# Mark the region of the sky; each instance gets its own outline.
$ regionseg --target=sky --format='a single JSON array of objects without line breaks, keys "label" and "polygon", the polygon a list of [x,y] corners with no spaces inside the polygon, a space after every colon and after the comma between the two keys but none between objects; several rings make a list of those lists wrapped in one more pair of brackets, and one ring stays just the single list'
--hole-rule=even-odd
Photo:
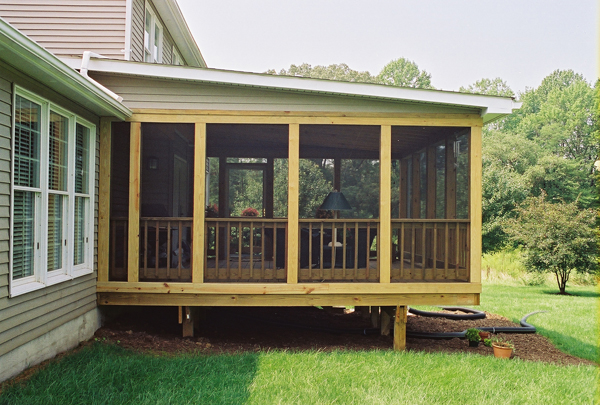
[{"label": "sky", "polygon": [[269,69],[287,69],[292,64],[308,63],[314,66],[345,63],[352,69],[377,74],[388,62],[401,57],[409,59],[431,75],[433,87],[445,90],[457,90],[480,79],[501,77],[516,93],[539,86],[543,78],[557,69],[572,69],[593,83],[598,76],[599,22],[598,0],[373,0],[369,1],[349,0],[177,0],[193,35],[209,67],[250,72],[264,72]]}]

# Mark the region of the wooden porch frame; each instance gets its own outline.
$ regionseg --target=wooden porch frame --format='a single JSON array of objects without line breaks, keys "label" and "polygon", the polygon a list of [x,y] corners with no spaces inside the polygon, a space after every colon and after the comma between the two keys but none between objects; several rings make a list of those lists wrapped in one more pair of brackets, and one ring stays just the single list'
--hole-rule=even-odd
[{"label": "wooden porch frame", "polygon": [[[105,294],[161,294],[177,292],[184,294],[227,294],[288,296],[298,294],[310,294],[318,289],[325,298],[336,293],[339,300],[343,294],[348,298],[354,294],[360,294],[376,303],[376,295],[399,298],[399,293],[414,299],[430,294],[457,294],[461,297],[446,298],[453,303],[476,303],[481,289],[481,143],[482,119],[479,115],[429,114],[377,114],[282,112],[135,110],[131,122],[128,248],[128,263],[127,282],[108,282],[110,195],[110,141],[111,135],[110,120],[102,119],[100,129],[100,168],[99,185],[100,195],[98,229],[98,293]],[[289,124],[287,283],[264,285],[239,286],[234,283],[204,283],[204,248],[205,220],[204,216],[206,137],[206,125],[215,123],[264,124]],[[380,215],[381,231],[380,240],[381,270],[379,283],[346,283],[298,284],[298,208],[299,126],[305,124],[376,125],[381,127],[380,154]],[[390,283],[390,268],[392,257],[391,230],[391,132],[392,126],[417,126],[471,127],[469,155],[470,163],[470,192],[469,217],[471,228],[469,260],[470,266],[469,283]],[[139,241],[141,134],[142,122],[155,123],[193,123],[195,127],[194,204],[194,229],[191,283],[139,283]],[[287,305],[275,299],[272,305]],[[262,305],[270,301],[264,298]],[[306,298],[305,303],[313,302]],[[428,207],[429,216],[432,208]]]}]

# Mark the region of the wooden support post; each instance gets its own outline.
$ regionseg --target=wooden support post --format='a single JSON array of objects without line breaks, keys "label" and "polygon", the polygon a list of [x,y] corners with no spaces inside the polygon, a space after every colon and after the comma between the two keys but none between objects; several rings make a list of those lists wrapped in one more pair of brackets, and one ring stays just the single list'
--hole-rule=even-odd
[{"label": "wooden support post", "polygon": [[469,203],[470,235],[466,235],[470,240],[469,262],[470,266],[469,281],[472,283],[481,283],[481,277],[482,221],[482,156],[481,152],[482,144],[482,126],[473,126],[471,130],[469,150],[470,175],[469,188],[470,190]]},{"label": "wooden support post", "polygon": [[266,177],[266,181],[264,193],[265,197],[265,218],[273,218],[274,214],[274,158],[267,158]]},{"label": "wooden support post", "polygon": [[380,332],[382,336],[389,336],[391,328],[393,316],[394,316],[394,307],[381,307],[381,321]]},{"label": "wooden support post", "polygon": [[100,121],[100,146],[99,157],[100,161],[99,174],[99,189],[98,212],[98,282],[104,282],[109,280],[109,257],[110,235],[110,185],[111,163],[111,122],[109,118],[103,117]]},{"label": "wooden support post", "polygon": [[194,198],[192,248],[192,283],[202,283],[204,279],[205,253],[205,204],[206,182],[206,123],[195,123],[195,129],[194,152]]},{"label": "wooden support post", "polygon": [[300,138],[299,124],[289,124],[289,131],[288,176],[288,227],[287,238],[288,242],[287,251],[287,283],[298,283],[299,247],[299,147],[299,136]]},{"label": "wooden support post", "polygon": [[371,306],[370,308],[371,322],[372,327],[375,328],[379,327],[380,323],[380,307],[378,306]]},{"label": "wooden support post", "polygon": [[141,166],[141,122],[132,122],[130,133],[130,162],[129,185],[129,205],[128,228],[128,274],[127,281],[131,283],[139,282],[139,235],[140,205]]},{"label": "wooden support post", "polygon": [[407,312],[408,307],[405,305],[397,305],[396,310],[394,326],[394,340],[393,347],[395,351],[404,351],[406,347],[406,334]]},{"label": "wooden support post", "polygon": [[455,136],[447,137],[446,144],[446,168],[445,173],[446,177],[445,181],[446,187],[446,219],[456,219],[456,213],[456,159],[454,151],[455,145]]},{"label": "wooden support post", "polygon": [[180,320],[182,324],[183,333],[183,337],[194,337],[194,312],[192,307],[186,306],[184,307],[179,307]]},{"label": "wooden support post", "polygon": [[391,217],[391,156],[392,146],[391,125],[381,126],[380,149],[380,201],[379,208],[380,230],[377,236],[378,258],[380,265],[380,283],[390,283],[392,259]]}]

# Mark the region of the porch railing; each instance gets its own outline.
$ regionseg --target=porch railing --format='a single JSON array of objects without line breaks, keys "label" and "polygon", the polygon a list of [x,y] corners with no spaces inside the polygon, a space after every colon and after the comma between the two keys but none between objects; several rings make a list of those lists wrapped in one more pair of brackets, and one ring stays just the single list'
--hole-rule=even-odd
[{"label": "porch railing", "polygon": [[247,282],[285,282],[287,277],[286,265],[287,261],[287,219],[275,219],[248,217],[246,218],[207,218],[205,222],[206,255],[204,271],[206,282],[226,282],[230,281]]},{"label": "porch railing", "polygon": [[377,282],[379,278],[380,261],[379,256],[379,245],[376,240],[380,230],[378,219],[300,219],[299,224],[299,269],[298,273],[300,282],[321,281],[344,281]]},{"label": "porch railing", "polygon": [[392,219],[392,230],[393,257],[391,271],[391,280],[398,282],[417,280],[447,281],[467,281],[469,278],[470,224],[468,219]]},{"label": "porch railing", "polygon": [[141,217],[140,222],[140,281],[160,281],[164,280],[191,281],[192,255],[191,249],[192,243],[192,218],[176,217],[171,218],[165,217]]}]

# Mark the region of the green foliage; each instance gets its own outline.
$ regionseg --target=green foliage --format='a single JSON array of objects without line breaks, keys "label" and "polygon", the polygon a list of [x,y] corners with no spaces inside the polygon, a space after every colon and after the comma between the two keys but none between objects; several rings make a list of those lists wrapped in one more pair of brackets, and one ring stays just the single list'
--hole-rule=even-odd
[{"label": "green foliage", "polygon": [[460,87],[459,91],[466,93],[472,93],[481,94],[502,96],[507,97],[512,97],[516,94],[510,88],[505,81],[498,77],[494,79],[490,79],[484,78],[475,82],[475,83],[466,87]]},{"label": "green foliage", "polygon": [[346,64],[332,64],[328,66],[317,65],[313,67],[310,64],[304,63],[300,65],[296,65],[292,64],[288,70],[282,69],[278,72],[273,69],[267,70],[267,74],[305,77],[352,82],[359,82],[372,83],[376,82],[376,77],[374,77],[367,71],[360,72],[352,69]]},{"label": "green foliage", "polygon": [[579,210],[576,202],[548,201],[544,192],[539,197],[528,197],[523,204],[518,205],[517,209],[518,217],[505,222],[504,228],[514,241],[525,247],[524,264],[529,271],[550,272],[555,274],[560,292],[564,294],[571,271],[588,272],[595,272],[597,265],[597,244],[595,224],[596,218],[595,212],[590,209]]},{"label": "green foliage", "polygon": [[400,58],[393,60],[383,67],[377,77],[377,82],[383,84],[405,87],[432,89],[431,80],[431,75],[425,71],[421,71],[416,63],[405,58]]},{"label": "green foliage", "polygon": [[469,341],[478,342],[481,340],[479,333],[480,332],[479,329],[474,328],[470,328],[466,330],[465,336]]}]

